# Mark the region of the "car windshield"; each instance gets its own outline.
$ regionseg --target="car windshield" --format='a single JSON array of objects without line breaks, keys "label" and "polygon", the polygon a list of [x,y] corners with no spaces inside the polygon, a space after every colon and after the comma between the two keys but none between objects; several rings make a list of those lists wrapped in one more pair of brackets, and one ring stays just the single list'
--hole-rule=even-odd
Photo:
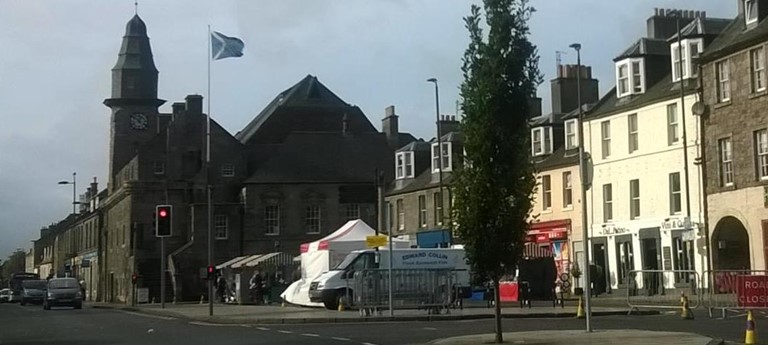
[{"label": "car windshield", "polygon": [[331,270],[344,270],[348,268],[352,263],[359,255],[355,254],[351,254],[346,256],[344,260]]},{"label": "car windshield", "polygon": [[47,281],[43,280],[27,280],[22,283],[23,288],[28,289],[46,289],[47,283]]},{"label": "car windshield", "polygon": [[58,279],[54,280],[49,281],[49,288],[52,289],[57,289],[76,288],[80,285],[79,284],[75,279]]}]

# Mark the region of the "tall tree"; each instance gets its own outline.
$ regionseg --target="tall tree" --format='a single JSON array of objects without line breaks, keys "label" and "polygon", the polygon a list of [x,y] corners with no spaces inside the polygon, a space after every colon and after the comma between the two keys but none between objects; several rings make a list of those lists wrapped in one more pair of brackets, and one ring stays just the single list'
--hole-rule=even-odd
[{"label": "tall tree", "polygon": [[[529,126],[529,103],[542,79],[538,66],[537,48],[529,41],[530,30],[527,24],[534,10],[526,0],[484,0],[482,9],[476,5],[471,6],[471,14],[464,19],[471,40],[464,55],[462,68],[464,79],[461,90],[463,116],[462,121],[466,152],[463,166],[456,171],[454,213],[455,227],[466,248],[467,257],[476,277],[493,283],[495,293],[496,343],[503,342],[499,298],[499,282],[502,277],[513,272],[521,256],[536,182],[530,151]],[[481,20],[484,15],[489,34],[484,35]]]},{"label": "tall tree", "polygon": [[7,279],[14,273],[20,273],[25,271],[26,257],[25,251],[21,249],[17,249],[17,250],[13,252],[3,264],[2,267],[2,275]]}]

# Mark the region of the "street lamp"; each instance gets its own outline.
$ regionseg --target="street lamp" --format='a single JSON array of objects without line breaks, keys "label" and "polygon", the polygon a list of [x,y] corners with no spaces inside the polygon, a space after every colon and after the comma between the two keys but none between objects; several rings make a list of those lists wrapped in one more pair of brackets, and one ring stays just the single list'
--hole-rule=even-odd
[{"label": "street lamp", "polygon": [[76,199],[76,172],[72,172],[72,180],[70,181],[63,180],[58,182],[59,185],[64,185],[71,184],[73,187],[73,198],[72,205],[73,209],[72,213],[74,214],[78,213],[76,211],[76,207],[78,203]]},{"label": "street lamp", "polygon": [[[435,78],[430,78],[426,81],[433,83],[435,87],[435,99],[436,119],[437,133],[438,155],[438,160],[439,162],[437,167],[439,176],[439,195],[441,208],[440,219],[441,224],[443,224],[444,218],[444,213],[443,180],[443,161],[442,132],[440,124],[439,96],[438,80]],[[434,155],[434,151],[432,154]]]},{"label": "street lamp", "polygon": [[586,325],[586,331],[591,333],[591,310],[590,305],[591,287],[589,257],[589,246],[586,198],[586,191],[588,183],[586,174],[585,147],[583,132],[584,117],[581,92],[581,79],[582,69],[580,57],[581,43],[574,43],[569,46],[577,52],[577,89],[578,109],[579,113],[578,118],[579,161],[579,165],[581,185],[581,200],[582,206],[581,210],[582,224],[582,239],[585,265],[584,272],[585,285],[584,290],[584,302]]}]

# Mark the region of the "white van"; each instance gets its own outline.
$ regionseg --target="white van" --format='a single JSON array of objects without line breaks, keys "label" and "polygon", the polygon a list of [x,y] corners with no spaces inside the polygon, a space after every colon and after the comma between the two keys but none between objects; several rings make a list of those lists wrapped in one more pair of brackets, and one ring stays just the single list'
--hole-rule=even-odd
[{"label": "white van", "polygon": [[[347,291],[356,271],[368,269],[389,269],[389,250],[385,249],[378,251],[378,261],[375,249],[367,249],[354,251],[347,255],[340,264],[311,282],[309,292],[309,297],[312,302],[323,303],[327,309],[337,309],[340,299],[353,291]],[[470,285],[469,266],[466,260],[464,249],[444,248],[420,248],[418,249],[393,249],[394,254],[392,258],[393,269],[444,269],[457,271],[456,280],[454,287],[468,292]]]}]

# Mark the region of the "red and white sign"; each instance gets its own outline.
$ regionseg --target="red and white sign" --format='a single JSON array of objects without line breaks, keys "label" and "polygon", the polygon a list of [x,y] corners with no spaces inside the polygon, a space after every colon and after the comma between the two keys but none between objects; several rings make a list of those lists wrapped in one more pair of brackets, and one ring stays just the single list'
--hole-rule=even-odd
[{"label": "red and white sign", "polygon": [[768,307],[768,276],[740,275],[737,278],[737,301],[739,307],[751,308],[760,307]]},{"label": "red and white sign", "polygon": [[570,219],[560,220],[543,222],[533,223],[526,234],[526,242],[541,243],[547,243],[556,240],[562,240],[567,239],[568,234],[568,230],[570,226]]}]

